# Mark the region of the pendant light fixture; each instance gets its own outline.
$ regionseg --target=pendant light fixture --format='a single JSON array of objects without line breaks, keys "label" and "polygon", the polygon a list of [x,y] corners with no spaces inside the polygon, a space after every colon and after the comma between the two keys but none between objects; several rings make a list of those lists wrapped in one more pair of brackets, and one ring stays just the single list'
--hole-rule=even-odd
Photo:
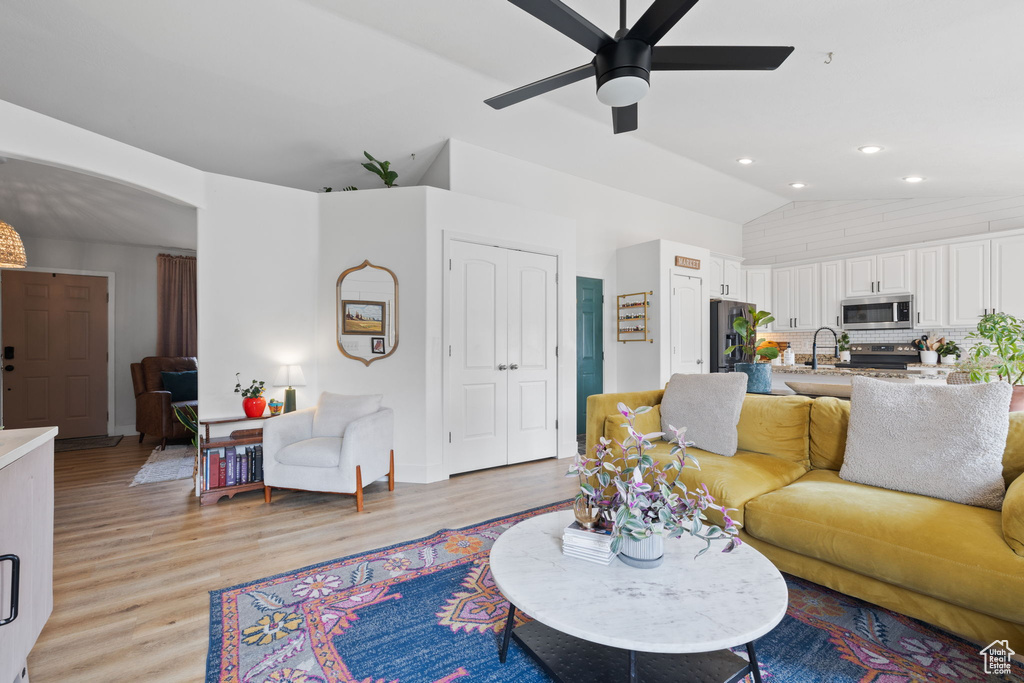
[{"label": "pendant light fixture", "polygon": [[25,268],[27,263],[25,251],[21,237],[15,229],[6,222],[0,221],[0,268]]}]

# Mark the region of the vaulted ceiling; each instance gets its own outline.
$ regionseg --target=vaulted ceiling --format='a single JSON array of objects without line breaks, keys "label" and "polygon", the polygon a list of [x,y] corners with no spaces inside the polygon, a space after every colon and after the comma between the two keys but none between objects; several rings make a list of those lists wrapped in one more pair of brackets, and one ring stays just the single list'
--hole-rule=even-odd
[{"label": "vaulted ceiling", "polygon": [[[794,45],[797,51],[775,72],[656,73],[650,95],[640,103],[640,131],[613,137],[608,109],[598,103],[587,81],[498,112],[484,106],[483,98],[589,61],[587,51],[503,0],[387,0],[218,0],[93,0],[5,0],[0,32],[0,98],[207,171],[315,190],[323,185],[375,185],[358,164],[363,148],[392,161],[405,184],[415,183],[448,136],[705,213],[742,223],[793,199],[825,199],[1016,194],[1024,184],[1024,129],[1018,122],[1024,107],[1024,52],[1015,48],[1024,22],[1024,3],[1014,0],[965,3],[953,0],[863,0],[843,3],[788,0],[701,0],[661,44]],[[568,0],[571,6],[610,32],[616,27],[616,0]],[[855,150],[866,143],[884,145],[885,151],[869,157]],[[629,21],[637,19],[647,3],[629,4]],[[911,187],[901,177],[923,175],[927,181]],[[736,164],[739,156],[756,159],[749,167]],[[788,187],[794,180],[808,183],[802,191]]]}]

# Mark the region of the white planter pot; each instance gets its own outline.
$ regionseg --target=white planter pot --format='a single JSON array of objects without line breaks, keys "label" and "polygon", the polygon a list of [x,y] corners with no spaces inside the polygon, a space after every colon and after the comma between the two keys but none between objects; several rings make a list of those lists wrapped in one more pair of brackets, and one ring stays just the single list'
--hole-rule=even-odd
[{"label": "white planter pot", "polygon": [[926,351],[922,350],[920,353],[920,357],[921,363],[926,364],[938,364],[938,351]]},{"label": "white planter pot", "polygon": [[618,559],[630,566],[638,568],[653,568],[662,564],[664,557],[664,537],[658,533],[638,541],[629,537],[623,537]]},{"label": "white planter pot", "polygon": [[849,350],[839,351],[839,356],[840,362],[846,363],[850,362],[851,358],[851,353]]},{"label": "white planter pot", "polygon": [[954,365],[957,361],[957,357],[954,355],[949,355],[945,356],[941,356],[940,363],[944,365]]}]

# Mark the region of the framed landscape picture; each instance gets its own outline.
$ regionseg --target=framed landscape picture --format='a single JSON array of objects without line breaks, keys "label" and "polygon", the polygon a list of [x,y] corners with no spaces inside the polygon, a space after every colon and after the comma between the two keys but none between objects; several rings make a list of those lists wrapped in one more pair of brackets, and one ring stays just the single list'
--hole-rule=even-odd
[{"label": "framed landscape picture", "polygon": [[342,300],[342,334],[380,335],[384,333],[385,302],[380,302],[356,300]]}]

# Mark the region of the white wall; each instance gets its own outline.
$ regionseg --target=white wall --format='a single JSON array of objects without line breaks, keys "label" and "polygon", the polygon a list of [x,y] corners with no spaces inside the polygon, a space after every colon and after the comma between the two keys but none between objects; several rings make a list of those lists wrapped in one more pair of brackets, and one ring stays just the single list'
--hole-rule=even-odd
[{"label": "white wall", "polygon": [[[319,195],[321,211],[316,348],[320,389],[350,394],[383,393],[384,404],[396,410],[395,452],[397,477],[400,481],[429,482],[447,477],[442,454],[444,433],[443,344],[443,306],[446,240],[459,237],[505,246],[538,248],[558,255],[562,279],[575,271],[575,234],[571,221],[432,188],[416,187]],[[365,260],[392,270],[399,280],[399,344],[394,355],[368,366],[340,355],[336,340],[336,283],[340,272]],[[564,285],[560,287],[560,359],[558,412],[561,425],[575,425],[575,289]],[[576,451],[574,428],[560,430],[559,454],[568,457]]]},{"label": "white wall", "polygon": [[933,240],[982,234],[1024,227],[1024,196],[1008,197],[983,197],[865,200],[808,201],[790,203],[743,225],[743,247],[744,265],[767,264],[845,256],[854,252],[895,247]]},{"label": "white wall", "polygon": [[240,372],[244,387],[254,378],[267,382],[267,396],[283,398],[284,389],[270,387],[281,364],[302,364],[308,384],[297,388],[297,403],[300,408],[314,405],[318,390],[314,351],[317,305],[316,279],[319,224],[318,199],[315,193],[211,174],[206,177],[207,208],[198,211],[198,257],[197,261],[200,417],[205,419],[242,415],[240,395],[233,393],[236,372]]},{"label": "white wall", "polygon": [[[454,191],[521,206],[574,220],[577,226],[577,275],[603,279],[605,300],[604,315],[604,346],[607,354],[604,371],[606,393],[618,390],[616,378],[623,375],[618,369],[615,339],[615,296],[627,290],[616,283],[616,249],[658,239],[692,245],[725,254],[740,255],[742,238],[740,225],[643,197],[453,139],[449,140],[450,188]],[[658,169],[637,168],[636,173],[653,173]]]},{"label": "white wall", "polygon": [[114,434],[135,434],[135,400],[129,365],[156,353],[157,254],[194,255],[194,252],[144,247],[114,245],[63,240],[27,238],[23,239],[32,269],[59,269],[114,273],[114,352],[110,362],[114,367]]}]

